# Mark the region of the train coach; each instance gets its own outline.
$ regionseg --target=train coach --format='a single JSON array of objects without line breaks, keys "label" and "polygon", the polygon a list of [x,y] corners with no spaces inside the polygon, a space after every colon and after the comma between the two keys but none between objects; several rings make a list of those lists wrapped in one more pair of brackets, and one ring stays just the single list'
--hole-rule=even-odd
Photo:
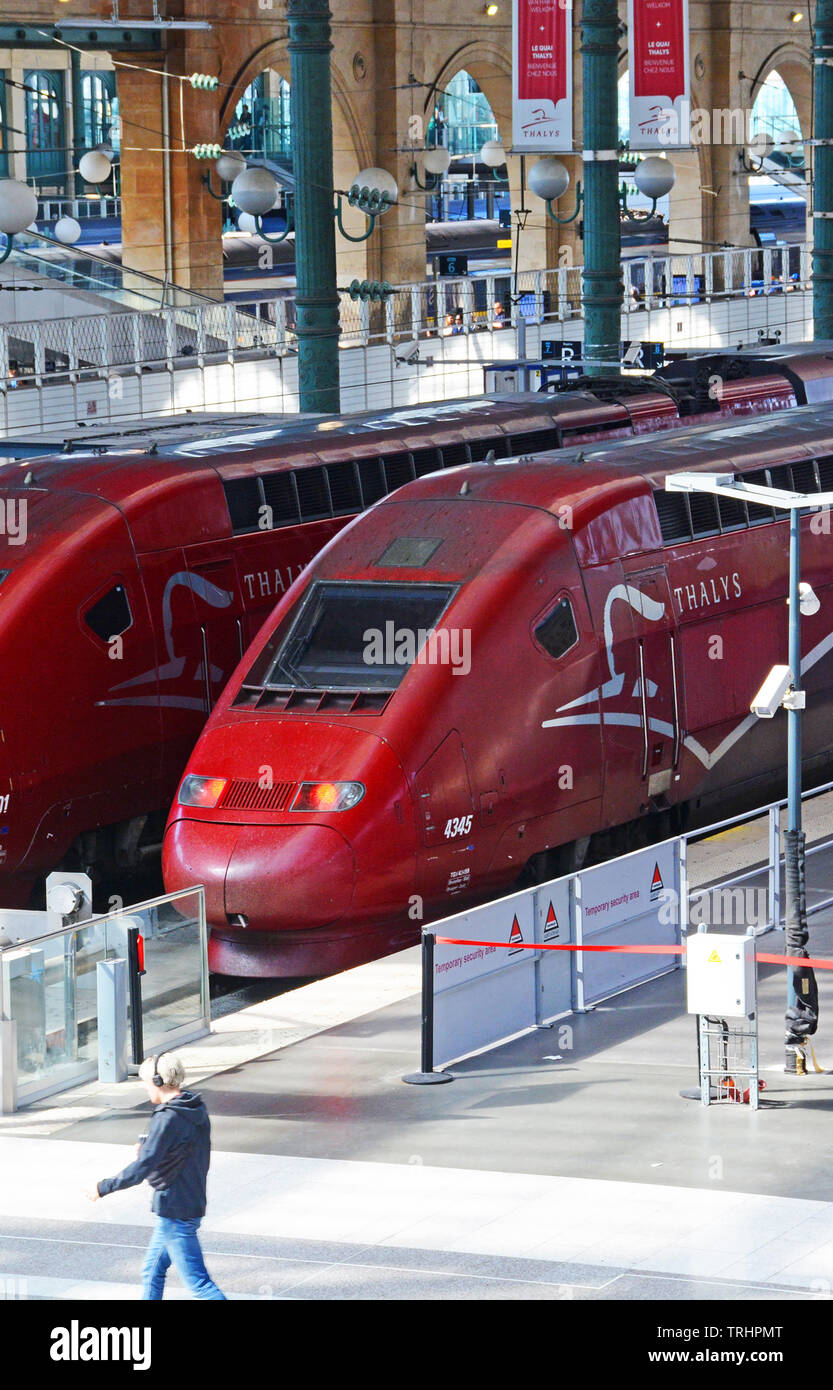
[{"label": "train coach", "polygon": [[307,564],[350,518],[416,476],[474,460],[642,434],[679,424],[680,419],[766,413],[833,389],[833,359],[818,346],[772,354],[765,351],[679,368],[675,380],[623,380],[554,396],[500,396],[401,410],[261,425],[251,419],[218,425],[206,434],[192,424],[160,428],[159,439],[80,440],[60,456],[7,464],[0,472],[0,645],[4,683],[0,720],[0,903],[11,907],[39,901],[41,876],[56,867],[85,868],[102,888],[124,873],[157,864],[166,812],[189,754],[224,684],[273,607]]},{"label": "train coach", "polygon": [[[757,803],[783,782],[784,725],[752,716],[749,704],[769,667],[786,659],[788,522],[767,505],[663,490],[668,473],[707,470],[809,494],[833,488],[833,418],[829,409],[809,407],[758,420],[552,455],[470,465],[413,482],[358,519],[323,551],[277,607],[230,683],[189,761],[165,834],[163,865],[167,888],[206,884],[212,969],[235,974],[313,975],[340,969],[415,940],[415,915],[434,919],[517,883],[554,877],[594,853],[626,850],[734,803]],[[833,755],[833,554],[828,515],[804,517],[803,574],[821,598],[818,614],[802,619],[806,765],[821,770]]]}]

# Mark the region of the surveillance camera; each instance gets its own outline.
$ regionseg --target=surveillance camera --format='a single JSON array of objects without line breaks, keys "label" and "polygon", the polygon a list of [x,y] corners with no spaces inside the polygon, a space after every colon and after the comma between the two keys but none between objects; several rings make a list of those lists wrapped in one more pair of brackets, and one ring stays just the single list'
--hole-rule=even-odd
[{"label": "surveillance camera", "polygon": [[397,363],[401,363],[412,364],[419,360],[419,344],[412,347],[408,352],[396,357]]},{"label": "surveillance camera", "polygon": [[751,703],[751,712],[760,718],[772,718],[783,703],[784,699],[793,683],[793,672],[789,666],[776,665],[771,670]]}]

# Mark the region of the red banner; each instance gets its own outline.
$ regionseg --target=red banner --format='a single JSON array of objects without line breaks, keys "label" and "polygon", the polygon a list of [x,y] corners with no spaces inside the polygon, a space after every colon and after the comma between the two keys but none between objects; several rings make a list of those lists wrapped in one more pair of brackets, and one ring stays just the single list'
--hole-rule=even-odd
[{"label": "red banner", "polygon": [[518,58],[517,95],[520,100],[536,100],[542,98],[557,102],[567,95],[566,68],[566,39],[565,12],[552,0],[521,0],[518,6]]},{"label": "red banner", "polygon": [[560,0],[513,0],[513,149],[520,151],[537,150],[543,152],[572,149],[572,5]]},{"label": "red banner", "polygon": [[629,0],[630,108],[630,144],[635,149],[688,145],[690,138],[689,27],[689,0]]}]

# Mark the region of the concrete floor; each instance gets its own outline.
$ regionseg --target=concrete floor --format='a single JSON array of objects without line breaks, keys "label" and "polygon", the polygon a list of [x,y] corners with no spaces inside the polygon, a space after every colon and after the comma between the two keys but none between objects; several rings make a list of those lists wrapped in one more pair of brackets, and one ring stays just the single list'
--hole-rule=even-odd
[{"label": "concrete floor", "polygon": [[[740,1105],[703,1107],[678,1095],[697,1082],[695,1022],[684,1011],[684,973],[674,972],[600,1006],[453,1066],[448,1086],[406,1087],[400,1077],[419,1066],[419,997],[413,993],[365,1013],[371,972],[391,969],[382,962],[329,982],[328,989],[363,999],[354,1017],[199,1081],[211,1114],[215,1152],[204,1244],[212,1272],[231,1297],[278,1299],[762,1299],[829,1298],[833,1289],[833,1178],[828,1155],[833,1074],[787,1077],[783,1071],[784,969],[759,968],[761,1073],[768,1085],[759,1112]],[[134,1189],[91,1206],[81,1197],[83,1186],[122,1167],[149,1114],[135,1087],[117,1108],[88,1107],[76,1121],[69,1099],[56,1123],[37,1129],[37,1117],[56,1116],[54,1101],[19,1117],[27,1128],[0,1127],[0,1285],[30,1297],[131,1298],[150,1222],[148,1192]],[[732,862],[757,857],[756,841],[745,832],[733,832],[702,851],[701,880]],[[833,891],[833,854],[811,859],[810,880],[816,899]],[[820,1061],[828,1064],[826,1020],[833,1015],[833,974],[821,974]],[[833,911],[812,918],[813,953],[833,957]],[[779,952],[784,938],[773,932],[761,949]],[[345,1018],[343,999],[332,1017]]]}]

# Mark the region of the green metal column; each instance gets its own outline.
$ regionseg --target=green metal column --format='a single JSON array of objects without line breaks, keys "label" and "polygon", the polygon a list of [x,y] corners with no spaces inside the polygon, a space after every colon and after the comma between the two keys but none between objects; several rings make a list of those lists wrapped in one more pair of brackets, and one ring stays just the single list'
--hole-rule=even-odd
[{"label": "green metal column", "polygon": [[81,59],[81,54],[73,47],[70,51],[71,73],[72,126],[72,190],[75,197],[83,196],[85,189],[84,181],[77,172],[79,160],[85,152],[85,137]]},{"label": "green metal column", "polygon": [[288,0],[288,14],[291,63],[291,140],[295,180],[294,211],[296,271],[296,327],[299,355],[300,411],[339,412],[339,309],[336,274],[330,56],[330,11],[326,0]]},{"label": "green metal column", "polygon": [[[833,338],[833,144],[819,143],[814,146],[814,235],[813,280],[814,334],[816,340]],[[814,39],[814,140],[828,143],[833,137],[833,24],[833,0],[817,0]]]},{"label": "green metal column", "polygon": [[585,356],[606,365],[587,366],[589,374],[602,374],[618,365],[623,296],[618,167],[618,17],[616,0],[584,0],[582,17],[584,177],[584,255],[583,300],[585,319]]}]

